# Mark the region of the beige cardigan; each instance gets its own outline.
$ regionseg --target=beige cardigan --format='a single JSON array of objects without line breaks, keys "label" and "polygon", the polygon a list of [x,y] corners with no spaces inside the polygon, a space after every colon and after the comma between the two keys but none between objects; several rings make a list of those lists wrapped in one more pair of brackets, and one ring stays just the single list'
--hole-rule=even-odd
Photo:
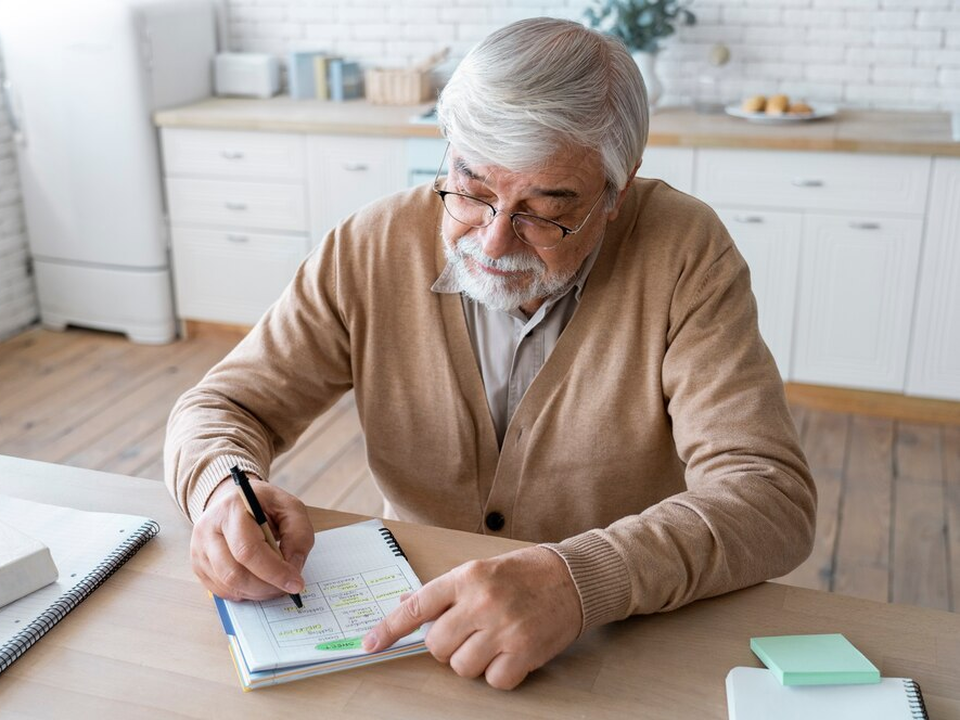
[{"label": "beige cardigan", "polygon": [[[272,458],[290,447],[313,419],[353,387],[366,439],[369,466],[393,516],[403,520],[547,543],[565,559],[582,598],[583,629],[633,614],[666,610],[786,573],[808,556],[814,535],[815,491],[785,400],[780,375],[759,334],[747,267],[716,215],[700,202],[656,181],[635,181],[616,221],[611,223],[576,312],[512,418],[500,452],[458,296],[434,294],[430,289],[445,264],[438,233],[441,205],[429,188],[422,187],[379,201],[344,221],[303,264],[289,287],[248,336],[193,389],[181,396],[170,417],[165,453],[166,481],[181,508],[195,521],[213,489],[235,462],[266,479]],[[483,522],[490,511],[502,512],[506,524],[496,533]]]}]

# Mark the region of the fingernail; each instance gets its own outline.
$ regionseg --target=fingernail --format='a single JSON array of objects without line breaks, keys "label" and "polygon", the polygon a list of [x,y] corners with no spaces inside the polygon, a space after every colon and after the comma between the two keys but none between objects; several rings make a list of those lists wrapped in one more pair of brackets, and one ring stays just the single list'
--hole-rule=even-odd
[{"label": "fingernail", "polygon": [[302,583],[294,580],[291,580],[286,582],[284,586],[285,590],[289,593],[298,593],[302,591],[303,587]]},{"label": "fingernail", "polygon": [[302,570],[305,560],[305,555],[298,553],[293,555],[290,559],[290,563],[299,570]]},{"label": "fingernail", "polygon": [[378,639],[375,631],[372,630],[366,634],[362,642],[363,649],[368,652],[374,651],[377,647]]}]

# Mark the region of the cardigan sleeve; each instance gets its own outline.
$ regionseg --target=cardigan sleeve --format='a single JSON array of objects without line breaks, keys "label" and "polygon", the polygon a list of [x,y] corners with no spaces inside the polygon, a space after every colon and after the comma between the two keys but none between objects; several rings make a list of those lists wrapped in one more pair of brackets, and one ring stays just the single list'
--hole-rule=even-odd
[{"label": "cardigan sleeve", "polygon": [[352,386],[348,334],[341,314],[338,294],[337,235],[331,232],[320,247],[303,262],[289,286],[248,335],[193,388],[179,397],[168,420],[164,452],[165,482],[186,517],[196,522],[214,488],[227,477],[233,464],[266,480],[274,456],[290,447],[315,418],[327,410]]},{"label": "cardigan sleeve", "polygon": [[581,595],[584,629],[634,614],[671,610],[697,599],[717,595],[782,575],[807,558],[814,538],[816,491],[789,412],[779,371],[759,334],[756,307],[745,262],[728,238],[714,258],[679,281],[674,295],[661,380],[677,453],[684,464],[687,490],[667,498],[637,515],[627,516],[602,529],[592,530],[548,546],[564,558]]}]

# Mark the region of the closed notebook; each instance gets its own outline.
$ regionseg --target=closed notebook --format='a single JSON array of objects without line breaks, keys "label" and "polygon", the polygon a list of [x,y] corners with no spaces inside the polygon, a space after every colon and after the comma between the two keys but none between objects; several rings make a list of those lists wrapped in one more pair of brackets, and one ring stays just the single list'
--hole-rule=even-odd
[{"label": "closed notebook", "polygon": [[762,668],[734,667],[726,677],[726,688],[729,720],[929,720],[919,686],[915,681],[903,678],[882,678],[880,683],[849,685],[783,686],[770,670]]},{"label": "closed notebook", "polygon": [[0,609],[0,674],[12,664],[47,632],[90,595],[159,531],[159,525],[149,518],[130,515],[82,511],[64,507],[43,504],[0,495],[0,517],[7,523],[41,541],[48,547],[59,572],[57,580],[5,606]]},{"label": "closed notebook", "polygon": [[750,648],[757,656],[776,676],[783,685],[809,685],[875,683],[880,681],[879,670],[855,647],[841,634],[811,634],[807,635],[773,636],[750,638]]},{"label": "closed notebook", "polygon": [[264,601],[231,602],[214,597],[242,687],[247,690],[366,665],[424,652],[425,626],[401,639],[391,647],[376,653],[367,653],[361,646],[362,637],[400,603],[401,594],[419,589],[421,584],[391,532],[377,519],[316,533],[314,546],[303,568],[304,590],[301,594],[303,608],[297,608],[287,595]]}]

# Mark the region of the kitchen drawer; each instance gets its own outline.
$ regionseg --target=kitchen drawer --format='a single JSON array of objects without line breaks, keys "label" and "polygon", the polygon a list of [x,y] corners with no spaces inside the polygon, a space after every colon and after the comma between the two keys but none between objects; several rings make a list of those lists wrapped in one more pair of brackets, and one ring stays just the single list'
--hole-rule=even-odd
[{"label": "kitchen drawer", "polygon": [[162,133],[163,157],[166,175],[207,176],[240,179],[304,181],[306,172],[305,137],[300,135],[259,132],[232,132],[185,129],[164,129]]},{"label": "kitchen drawer", "polygon": [[899,213],[920,215],[924,212],[930,165],[929,157],[805,152],[783,152],[704,149],[698,151],[696,173],[696,196],[711,204],[726,206],[743,206],[793,209]]},{"label": "kitchen drawer", "polygon": [[167,178],[166,185],[171,224],[197,224],[246,229],[261,229],[287,231],[307,231],[308,225],[305,186],[298,184],[235,182],[181,178]]},{"label": "kitchen drawer", "polygon": [[271,304],[279,297],[308,251],[307,235],[283,236],[192,229],[173,226],[172,234],[174,281],[179,316],[183,318],[246,325],[253,325]]}]

